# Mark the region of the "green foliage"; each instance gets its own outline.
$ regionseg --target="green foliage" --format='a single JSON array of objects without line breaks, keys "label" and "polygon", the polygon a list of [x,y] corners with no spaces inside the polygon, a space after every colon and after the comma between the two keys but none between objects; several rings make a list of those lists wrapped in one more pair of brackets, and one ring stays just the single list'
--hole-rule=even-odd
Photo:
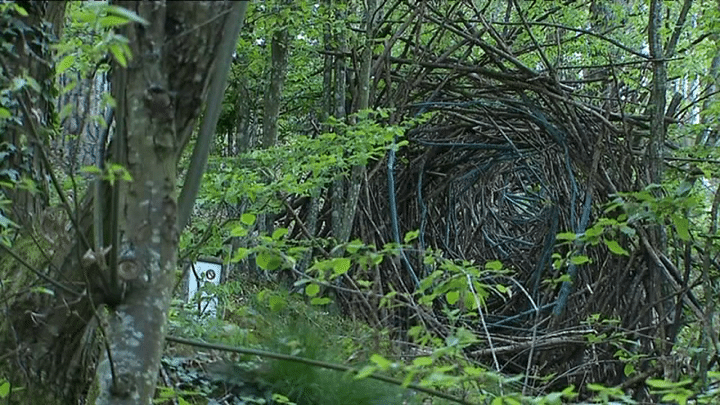
[{"label": "green foliage", "polygon": [[[367,274],[398,254],[399,246],[392,244],[378,247],[355,240],[338,247],[332,240],[294,241],[286,228],[278,228],[267,234],[255,235],[257,215],[283,210],[289,196],[322,196],[321,190],[334,180],[347,176],[351,167],[379,160],[396,139],[401,139],[414,122],[388,127],[387,111],[364,111],[344,122],[330,118],[320,131],[314,117],[323,117],[318,101],[322,98],[321,59],[313,49],[323,41],[323,29],[346,33],[352,46],[362,39],[347,28],[359,26],[361,19],[345,2],[322,3],[269,1],[252,3],[249,20],[254,25],[241,38],[219,130],[223,134],[235,131],[239,114],[237,103],[247,103],[252,115],[240,119],[254,119],[267,80],[269,39],[274,31],[288,27],[292,44],[283,108],[288,112],[280,118],[280,144],[276,149],[251,151],[234,158],[213,156],[199,203],[205,211],[224,204],[243,208],[239,217],[217,228],[212,221],[198,221],[190,235],[183,235],[182,247],[198,245],[203,252],[219,251],[226,236],[239,237],[247,244],[233,252],[232,263],[252,257],[259,268],[269,275],[293,270],[313,245],[325,248],[331,255],[315,258],[304,278],[295,283],[303,294],[294,295],[271,284],[250,295],[254,305],[233,304],[231,287],[222,286],[216,292],[224,297],[239,325],[232,331],[251,344],[270,341],[278,351],[347,360],[348,352],[332,355],[332,348],[318,346],[318,339],[307,341],[306,335],[327,337],[329,342],[341,335],[331,332],[290,328],[287,320],[305,316],[307,300],[312,310],[327,310],[333,301],[332,288],[350,278],[369,295],[378,282]],[[510,389],[505,378],[467,360],[462,351],[484,339],[461,324],[476,321],[489,297],[511,298],[514,287],[497,283],[513,276],[499,261],[477,264],[469,261],[449,260],[437,252],[427,252],[424,263],[430,271],[412,298],[392,290],[378,299],[381,307],[394,308],[414,301],[448,316],[448,335],[441,336],[422,325],[412,325],[408,335],[425,351],[408,362],[399,361],[390,352],[363,350],[360,375],[348,376],[282,363],[271,366],[277,369],[264,376],[266,383],[274,387],[273,402],[316,402],[323,388],[333,398],[338,380],[353,393],[352,382],[378,371],[448,389],[465,389],[484,403],[501,404],[529,403],[559,404],[577,397],[574,387],[535,398],[523,397]],[[631,66],[647,60],[636,54],[644,49],[647,36],[641,28],[647,24],[647,4],[640,2],[605,4],[598,8],[552,0],[527,7],[520,5],[531,24],[529,30],[515,29],[524,23],[517,13],[507,13],[504,3],[490,2],[483,12],[489,20],[501,21],[514,29],[513,44],[519,62],[536,71],[559,67],[559,79],[584,80],[601,71],[592,66],[612,64],[612,79],[638,92],[632,100],[621,98],[627,114],[644,114],[642,98],[647,94],[647,74]],[[619,195],[584,233],[564,232],[557,235],[560,251],[553,256],[555,268],[586,265],[598,260],[584,249],[588,246],[601,246],[615,256],[629,256],[639,241],[638,228],[652,223],[668,227],[671,237],[686,243],[701,236],[698,226],[704,222],[706,202],[692,185],[670,175],[667,183]],[[626,378],[636,375],[646,357],[617,329],[618,319],[605,319],[599,316],[590,322],[604,330],[587,336],[589,342],[614,348],[616,358],[624,363]],[[686,59],[697,63],[668,60],[671,76],[707,75],[705,67],[717,48],[709,40],[689,47]],[[600,403],[615,399],[632,404],[632,399],[619,388],[590,385]],[[672,127],[670,138],[698,134],[713,127],[710,123]],[[654,387],[657,394],[679,402],[685,393],[675,387]],[[577,91],[594,97],[608,85],[602,79]],[[454,11],[459,19],[474,17],[455,10],[452,2],[440,2],[435,6],[440,13]],[[414,35],[422,45],[438,34],[421,26]],[[687,157],[715,158],[716,150],[696,151]],[[406,9],[389,10],[389,18],[403,21]],[[679,3],[666,4],[668,19],[679,13]],[[683,32],[679,47],[688,47],[696,37]],[[714,32],[712,18],[696,22],[707,32]],[[406,233],[403,243],[410,244],[420,235],[417,231]],[[545,281],[551,283],[572,282],[569,274]],[[706,117],[715,117],[716,104],[700,113]],[[487,57],[486,50],[476,46],[474,58]],[[402,47],[395,47],[391,56],[406,57]],[[62,60],[62,69],[71,69],[75,59]],[[447,58],[463,58],[462,50],[454,50]],[[453,43],[441,42],[436,49],[452,49]],[[189,330],[205,335],[215,327]],[[411,66],[401,66],[394,74],[403,75]],[[382,53],[385,45],[379,40],[374,51]],[[666,39],[671,32],[669,23],[661,33]],[[292,374],[308,375],[309,381],[298,380]],[[308,22],[300,26],[288,23],[297,19]],[[384,40],[393,37],[392,29],[382,35]],[[352,344],[368,346],[369,338]],[[382,80],[377,91],[387,90]],[[577,31],[578,26],[597,35]],[[534,41],[540,40],[543,56]],[[310,314],[310,324],[319,320]]]},{"label": "green foliage", "polygon": [[[0,399],[5,399],[10,397],[12,393],[20,392],[25,390],[25,387],[20,387],[14,386],[6,379],[0,377]],[[8,402],[9,403],[13,403],[15,402]]]},{"label": "green foliage", "polygon": [[[121,66],[126,67],[128,60],[132,57],[127,43],[127,39],[115,33],[114,29],[131,22],[147,25],[146,21],[133,12],[124,8],[101,2],[91,3],[71,3],[69,11],[70,21],[65,27],[66,33],[65,40],[56,46],[59,60],[56,66],[56,74],[61,75],[67,72],[75,72],[83,76],[96,70],[101,62],[106,64],[103,69],[107,69],[107,64],[104,60],[109,53]],[[77,84],[73,82],[64,91],[69,90]]]},{"label": "green foliage", "polygon": [[602,242],[613,255],[629,256],[629,251],[622,245],[634,243],[638,238],[636,228],[651,224],[666,226],[680,241],[691,241],[701,231],[692,221],[703,217],[703,197],[693,187],[695,179],[674,184],[670,182],[663,186],[651,184],[641,191],[618,193],[615,197],[604,209],[605,216],[599,218],[581,234],[570,232],[556,234],[557,245],[569,247],[565,254],[556,253],[552,255],[554,268],[559,269],[570,263],[577,265],[591,263],[592,259],[581,253],[586,245],[595,246]]},{"label": "green foliage", "polygon": [[217,158],[211,159],[209,171],[205,176],[203,193],[198,197],[198,204],[203,204],[224,202],[235,205],[240,201],[240,196],[246,196],[251,203],[250,212],[273,212],[282,207],[282,200],[289,195],[314,195],[321,188],[339,177],[347,175],[351,167],[358,165],[366,165],[370,160],[380,158],[389,147],[402,147],[406,141],[393,143],[396,138],[402,138],[406,130],[416,125],[427,117],[410,120],[399,125],[388,125],[382,121],[388,117],[389,112],[383,109],[375,111],[361,111],[356,116],[354,125],[332,119],[328,123],[332,130],[315,137],[300,135],[272,149],[259,149],[240,156],[236,159]]},{"label": "green foliage", "polygon": [[11,390],[11,386],[9,382],[3,379],[1,380],[0,381],[0,399],[5,398],[8,396]]},{"label": "green foliage", "polygon": [[651,389],[651,393],[655,394],[662,395],[661,400],[664,401],[670,401],[674,403],[678,403],[680,405],[686,405],[689,399],[695,395],[695,391],[687,388],[694,382],[692,380],[686,379],[677,382],[673,382],[657,379],[649,379],[645,382]]},{"label": "green foliage", "polygon": [[155,399],[153,399],[153,404],[161,405],[173,403],[177,403],[179,405],[191,405],[196,402],[191,402],[193,397],[203,396],[202,393],[195,391],[179,390],[169,387],[158,387],[158,392]]},{"label": "green foliage", "polygon": [[10,219],[4,214],[11,204],[11,201],[5,198],[4,199],[4,195],[0,194],[0,244],[8,247],[12,247],[12,240],[11,236],[13,231],[19,229],[19,225]]},{"label": "green foliage", "polygon": [[[499,261],[485,263],[484,270],[467,261],[458,262],[439,257],[426,257],[424,262],[428,264],[432,263],[437,269],[421,280],[420,285],[416,293],[418,302],[425,305],[431,305],[438,297],[443,296],[449,305],[455,305],[459,303],[469,311],[467,315],[472,316],[473,311],[483,307],[485,300],[489,295],[491,287],[480,281],[492,275],[507,274]],[[501,291],[508,292],[508,288],[503,286]]]},{"label": "green foliage", "polygon": [[[78,2],[70,4],[67,14],[70,18],[65,27],[65,34],[62,41],[55,46],[58,61],[56,65],[56,74],[62,84],[60,91],[61,95],[68,93],[75,89],[81,80],[94,78],[96,74],[108,72],[110,67],[109,54],[121,67],[127,67],[128,62],[132,57],[126,38],[116,33],[115,29],[123,25],[133,22],[143,24],[149,24],[130,10],[103,2]],[[59,112],[59,120],[65,119],[73,113],[74,103],[66,103]],[[109,93],[103,93],[101,97],[101,109],[115,104]],[[104,127],[108,125],[101,115],[86,118]]]},{"label": "green foliage", "polygon": [[108,182],[113,186],[118,179],[126,182],[132,182],[132,177],[127,169],[121,165],[113,163],[109,163],[106,168],[102,170],[96,166],[86,166],[80,169],[82,173],[90,174],[98,177],[103,180]]},{"label": "green foliage", "polygon": [[588,389],[595,392],[596,394],[595,400],[606,404],[612,401],[618,400],[625,404],[634,404],[638,403],[635,401],[621,389],[616,387],[606,387],[600,384],[592,383],[588,383],[587,386]]}]

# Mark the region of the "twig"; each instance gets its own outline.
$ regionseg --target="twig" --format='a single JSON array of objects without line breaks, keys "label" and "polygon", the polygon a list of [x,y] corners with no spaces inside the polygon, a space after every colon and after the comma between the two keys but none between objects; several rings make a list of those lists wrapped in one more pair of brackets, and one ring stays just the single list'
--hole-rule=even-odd
[{"label": "twig", "polygon": [[40,278],[46,281],[61,290],[71,294],[75,296],[83,296],[85,292],[79,292],[72,289],[55,280],[36,269],[25,261],[13,251],[4,245],[0,243],[0,248],[1,248],[21,264],[32,272]]},{"label": "twig", "polygon": [[[343,365],[278,353],[263,350],[208,343],[200,341],[181,338],[170,336],[166,336],[166,341],[185,345],[234,353],[258,356],[264,358],[300,363],[332,370],[356,374],[360,371],[355,368]],[[373,373],[366,377],[369,378],[408,388],[417,391],[464,405],[475,405],[463,399],[432,389],[415,384],[406,384],[401,380]]]}]

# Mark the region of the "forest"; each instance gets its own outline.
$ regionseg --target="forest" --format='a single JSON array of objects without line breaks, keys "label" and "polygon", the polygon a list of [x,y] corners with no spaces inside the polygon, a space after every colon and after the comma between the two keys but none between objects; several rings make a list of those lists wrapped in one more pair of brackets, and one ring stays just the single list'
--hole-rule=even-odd
[{"label": "forest", "polygon": [[295,404],[304,405],[486,404],[490,405],[629,404],[720,404],[720,316],[716,308],[720,270],[720,0],[483,0],[27,1],[0,1],[0,404],[181,405]]}]

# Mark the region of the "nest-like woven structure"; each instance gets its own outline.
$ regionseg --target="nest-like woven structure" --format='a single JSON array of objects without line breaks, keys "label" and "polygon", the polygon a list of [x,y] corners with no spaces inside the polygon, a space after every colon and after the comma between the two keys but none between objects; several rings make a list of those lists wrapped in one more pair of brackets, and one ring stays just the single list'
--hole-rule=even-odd
[{"label": "nest-like woven structure", "polygon": [[[643,154],[633,154],[630,149],[642,147],[646,138],[632,137],[631,131],[647,130],[649,121],[633,111],[623,111],[616,99],[619,89],[607,75],[603,93],[583,87],[576,78],[591,71],[586,67],[564,67],[558,70],[529,69],[516,60],[512,51],[532,48],[532,43],[513,42],[497,33],[503,31],[463,3],[448,17],[424,1],[422,10],[412,9],[413,26],[434,24],[438,37],[454,51],[432,52],[433,46],[409,34],[397,40],[405,43],[405,54],[398,57],[384,55],[373,75],[386,84],[376,95],[376,106],[396,105],[396,120],[433,112],[432,119],[407,133],[408,145],[372,169],[359,203],[355,232],[363,241],[381,246],[412,230],[420,230],[416,248],[405,251],[405,259],[382,262],[376,281],[402,292],[413,293],[415,276],[422,278],[431,270],[422,263],[422,250],[441,249],[447,258],[471,261],[480,266],[489,261],[500,260],[512,273],[479,281],[491,285],[499,283],[513,288],[512,297],[490,294],[483,309],[485,329],[477,316],[464,321],[484,342],[467,354],[491,365],[495,358],[502,372],[538,375],[559,374],[547,385],[533,383],[538,390],[586,381],[599,381],[609,385],[621,384],[623,363],[614,356],[616,347],[590,343],[583,335],[620,331],[641,345],[644,353],[662,352],[654,338],[665,337],[672,305],[668,305],[668,282],[656,271],[662,256],[644,231],[640,250],[619,235],[617,239],[630,253],[629,257],[611,254],[603,243],[581,249],[593,262],[555,269],[551,254],[569,251],[555,239],[559,232],[583,233],[600,215],[614,193],[638,189],[645,185],[647,163]],[[429,313],[417,306],[412,310],[395,314],[395,327],[423,322],[439,334],[447,333],[439,307]],[[620,324],[591,325],[585,322],[593,313],[605,318],[620,318]],[[565,274],[572,276],[573,283],[550,282]],[[347,304],[355,301],[351,294],[346,295]],[[511,31],[517,34],[524,29],[516,26]]]}]

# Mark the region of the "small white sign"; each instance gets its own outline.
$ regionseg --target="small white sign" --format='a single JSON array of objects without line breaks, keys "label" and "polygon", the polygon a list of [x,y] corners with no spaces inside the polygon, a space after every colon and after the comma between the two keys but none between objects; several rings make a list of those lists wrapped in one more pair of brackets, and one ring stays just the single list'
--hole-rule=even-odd
[{"label": "small white sign", "polygon": [[[219,286],[222,275],[222,263],[212,261],[200,260],[193,265],[189,272],[188,285],[188,300],[192,300],[205,283],[212,283]],[[198,313],[201,315],[207,315],[216,316],[218,302],[216,297],[212,297],[205,292],[201,292],[200,299],[198,303]]]}]

